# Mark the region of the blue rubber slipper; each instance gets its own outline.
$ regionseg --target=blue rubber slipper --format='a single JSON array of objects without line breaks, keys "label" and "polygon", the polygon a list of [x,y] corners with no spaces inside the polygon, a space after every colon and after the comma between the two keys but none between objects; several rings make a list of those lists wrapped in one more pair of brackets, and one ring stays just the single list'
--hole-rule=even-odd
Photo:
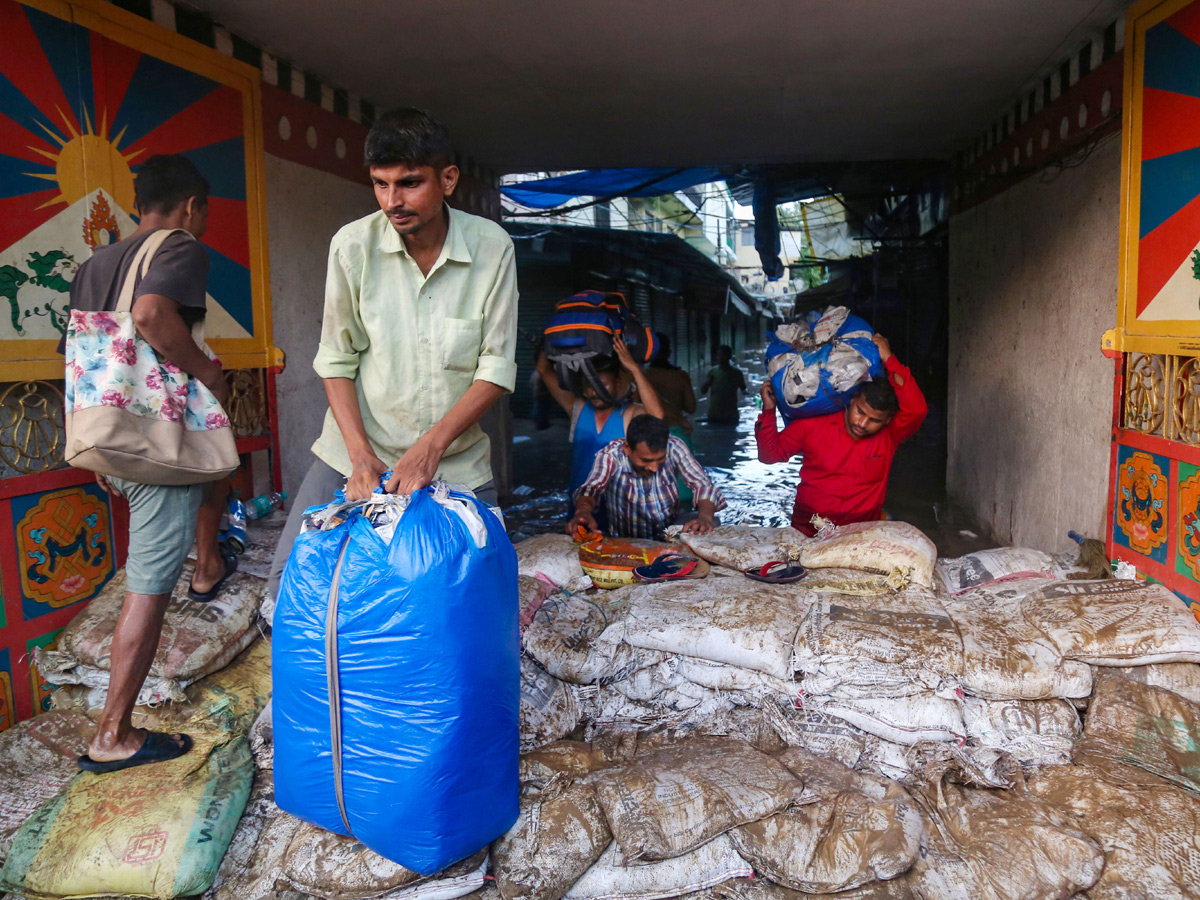
[{"label": "blue rubber slipper", "polygon": [[81,770],[98,774],[112,772],[147,764],[167,761],[181,757],[191,750],[193,743],[192,738],[185,734],[174,735],[161,732],[148,731],[142,745],[132,756],[119,760],[97,762],[86,754],[77,758],[77,765]]},{"label": "blue rubber slipper", "polygon": [[634,568],[633,573],[640,581],[652,583],[686,578],[698,567],[699,559],[679,554],[664,554],[649,564]]}]

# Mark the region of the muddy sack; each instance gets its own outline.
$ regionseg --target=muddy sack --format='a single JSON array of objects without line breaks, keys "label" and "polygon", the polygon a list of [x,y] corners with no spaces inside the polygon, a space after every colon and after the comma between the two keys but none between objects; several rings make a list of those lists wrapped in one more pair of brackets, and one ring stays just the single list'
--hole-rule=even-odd
[{"label": "muddy sack", "polygon": [[1124,666],[1171,662],[1200,662],[1200,625],[1190,609],[1171,591],[1159,584],[1114,579],[1099,581],[1061,581],[1046,586],[1024,598],[1020,606],[1025,620],[1040,629],[1066,658],[1101,666]]},{"label": "muddy sack", "polygon": [[962,688],[977,697],[1000,700],[1011,699],[1035,700],[1057,698],[1085,698],[1091,693],[1092,673],[1090,666],[1076,660],[1066,659],[1056,643],[1041,629],[1024,617],[1023,600],[1052,582],[1034,579],[986,586],[943,599],[944,607],[962,639]]},{"label": "muddy sack", "polygon": [[1058,766],[1041,769],[1025,786],[1030,794],[1074,815],[1080,828],[1100,843],[1107,859],[1100,880],[1087,891],[1088,900],[1189,900],[1196,896],[1196,874],[1200,869],[1200,845],[1195,837],[1200,831],[1200,801],[1168,784],[1133,784],[1110,768],[1085,766]]},{"label": "muddy sack", "polygon": [[795,639],[796,666],[803,674],[804,690],[822,697],[859,698],[899,697],[933,691],[953,697],[962,675],[962,645],[959,634],[940,599],[928,590],[912,586],[905,591],[870,597],[825,596],[811,605]]},{"label": "muddy sack", "polygon": [[1105,861],[1102,848],[1068,812],[1039,799],[1010,790],[982,790],[954,782],[951,776],[908,789],[925,816],[924,840],[912,870],[903,877],[920,900],[1047,900],[1070,897],[1093,886],[1101,876]]},{"label": "muddy sack", "polygon": [[520,666],[520,706],[519,725],[521,750],[528,750],[550,743],[563,737],[575,728],[581,716],[580,708],[568,684],[558,680],[544,671],[523,655]]},{"label": "muddy sack", "polygon": [[[138,696],[138,705],[155,705],[167,701],[186,702],[185,687],[204,676],[227,667],[260,634],[255,624],[266,581],[240,572],[233,574],[215,599],[204,604],[190,600],[187,595],[192,569],[186,565],[167,607],[160,642],[148,676]],[[34,659],[45,680],[52,685],[76,684],[99,689],[90,702],[102,705],[108,685],[112,636],[124,602],[125,582],[123,568],[59,635],[57,650],[34,649]]]},{"label": "muddy sack", "polygon": [[994,583],[1032,578],[1055,578],[1057,574],[1054,560],[1049,554],[1033,549],[1013,547],[1004,547],[988,550],[983,550],[955,558],[938,560],[934,569],[938,579],[947,592],[952,595]]},{"label": "muddy sack", "polygon": [[827,715],[839,718],[863,731],[889,742],[908,745],[924,741],[961,741],[966,733],[958,701],[948,699],[927,692],[901,697],[856,698],[851,699],[814,697],[805,699],[807,705]]},{"label": "muddy sack", "polygon": [[58,796],[41,807],[18,831],[0,877],[0,886],[26,897],[70,897],[115,894],[164,899],[203,893],[212,883],[250,793],[253,765],[245,738],[229,739],[227,735],[194,733],[194,749],[174,760],[103,774],[80,773]]},{"label": "muddy sack", "polygon": [[836,892],[856,888],[874,881],[892,879],[910,868],[917,854],[923,827],[921,814],[907,793],[896,783],[859,773],[839,764],[794,748],[776,755],[805,785],[805,802],[797,803],[771,817],[735,828],[729,835],[742,856],[754,865],[757,872],[782,885],[807,893]]},{"label": "muddy sack", "polygon": [[798,628],[815,596],[798,585],[766,585],[740,577],[727,578],[711,577],[695,582],[641,585],[631,590],[628,617],[606,630],[604,639],[613,642],[623,641],[636,647],[693,657],[756,671],[782,679],[791,678],[793,648]]},{"label": "muddy sack", "polygon": [[666,533],[682,543],[697,556],[711,563],[741,572],[751,568],[758,569],[772,561],[784,561],[798,558],[801,545],[808,539],[793,527],[770,528],[739,525],[720,525],[707,534],[682,533],[682,526],[672,526]]},{"label": "muddy sack", "polygon": [[611,842],[612,837],[592,785],[564,776],[552,780],[538,795],[523,799],[518,821],[508,833],[494,843],[491,851],[497,886],[504,900],[559,900],[601,855]]},{"label": "muddy sack", "polygon": [[[132,727],[172,732],[193,722],[202,728],[212,728],[245,734],[269,700],[271,688],[270,657],[270,642],[264,639],[257,639],[228,666],[193,683],[184,688],[185,700],[164,702],[154,706],[135,706],[132,716]],[[105,688],[91,688],[81,685],[66,685],[55,690],[50,698],[54,709],[82,712],[95,720],[102,715],[107,692]]]},{"label": "muddy sack", "polygon": [[615,841],[572,887],[565,896],[566,900],[664,900],[693,893],[735,878],[747,878],[753,876],[753,868],[739,856],[727,834],[722,834],[686,854],[662,861],[638,865],[630,865]]},{"label": "muddy sack", "polygon": [[888,576],[894,575],[909,583],[932,589],[934,567],[937,557],[936,546],[915,526],[901,521],[868,521],[841,526],[825,525],[816,536],[802,545],[799,558],[802,565],[810,569],[835,568],[853,569]]},{"label": "muddy sack", "polygon": [[666,653],[634,647],[621,641],[619,637],[602,639],[608,627],[623,619],[629,610],[629,597],[634,588],[623,588],[608,592],[594,591],[583,594],[561,591],[546,597],[532,614],[522,637],[522,649],[553,677],[574,684],[607,684],[626,678],[643,668],[660,663],[666,658]]},{"label": "muddy sack", "polygon": [[379,496],[374,503],[398,507],[382,510],[380,531],[360,506],[328,529],[300,533],[283,572],[273,630],[273,717],[276,802],[282,809],[334,833],[354,837],[376,853],[426,876],[440,871],[506,832],[517,818],[520,685],[516,555],[499,519],[471,494],[449,491],[441,483],[403,498]]},{"label": "muddy sack", "polygon": [[1200,733],[1200,706],[1171,691],[1137,683],[1114,674],[1102,673],[1097,676],[1094,693],[1086,718],[1083,737],[1075,744],[1073,759],[1078,764],[1123,764],[1151,774],[1195,795],[1200,795],[1200,750],[1196,738]]},{"label": "muddy sack", "polygon": [[590,587],[590,580],[585,576],[579,560],[579,545],[565,534],[543,534],[527,538],[515,545],[519,574],[536,578],[540,573],[561,587],[582,588]]},{"label": "muddy sack", "polygon": [[652,752],[619,769],[603,771],[593,776],[597,797],[618,845],[629,861],[669,859],[688,852],[737,825],[759,820],[784,808],[800,796],[804,785],[781,763],[737,739],[714,737],[693,737]]},{"label": "muddy sack", "polygon": [[0,785],[0,862],[6,857],[15,832],[37,809],[60,792],[79,772],[75,759],[86,752],[94,732],[94,724],[83,715],[69,712],[50,712],[19,722],[0,734],[0,772],[4,773]]},{"label": "muddy sack", "polygon": [[1200,703],[1200,665],[1193,663],[1162,663],[1139,666],[1121,667],[1108,667],[1107,671],[1140,683],[1169,690],[1179,694],[1194,703]]},{"label": "muddy sack", "polygon": [[1073,743],[1082,735],[1082,724],[1075,708],[1066,700],[1048,700],[1040,701],[1018,700],[990,701],[967,696],[962,705],[962,715],[968,739],[979,746],[1002,750],[1028,766],[1063,765],[1070,762]]}]

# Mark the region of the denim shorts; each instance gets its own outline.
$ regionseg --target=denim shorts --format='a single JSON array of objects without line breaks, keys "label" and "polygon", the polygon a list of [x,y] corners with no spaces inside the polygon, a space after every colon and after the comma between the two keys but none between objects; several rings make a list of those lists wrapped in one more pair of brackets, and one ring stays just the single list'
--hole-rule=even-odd
[{"label": "denim shorts", "polygon": [[149,485],[113,477],[106,480],[129,502],[130,514],[129,546],[126,567],[126,591],[153,595],[170,594],[179,578],[185,561],[194,541],[196,518],[205,488],[203,484],[181,486],[171,485]]}]

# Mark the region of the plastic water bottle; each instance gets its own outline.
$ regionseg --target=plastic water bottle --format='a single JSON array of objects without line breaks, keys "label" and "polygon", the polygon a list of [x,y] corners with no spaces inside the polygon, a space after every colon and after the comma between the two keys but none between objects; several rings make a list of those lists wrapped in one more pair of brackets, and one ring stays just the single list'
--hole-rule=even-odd
[{"label": "plastic water bottle", "polygon": [[274,511],[282,508],[287,496],[286,492],[275,492],[277,493],[262,494],[252,499],[245,504],[247,518],[251,520],[262,519]]},{"label": "plastic water bottle", "polygon": [[243,503],[239,499],[235,499],[230,502],[228,511],[223,518],[223,527],[219,536],[219,543],[234,555],[239,555],[245,551],[247,511]]}]

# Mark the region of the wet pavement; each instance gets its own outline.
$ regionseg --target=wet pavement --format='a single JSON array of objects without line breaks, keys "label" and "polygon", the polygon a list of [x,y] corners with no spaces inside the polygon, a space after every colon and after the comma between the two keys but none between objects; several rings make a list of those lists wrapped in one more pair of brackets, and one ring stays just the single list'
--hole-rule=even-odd
[{"label": "wet pavement", "polygon": [[[788,525],[800,470],[799,459],[775,466],[758,462],[752,426],[760,411],[751,403],[762,377],[755,370],[756,358],[742,364],[753,391],[745,400],[737,426],[710,426],[704,423],[705,401],[702,397],[692,433],[693,451],[727,498],[728,506],[720,515],[721,523],[772,526]],[[890,517],[905,520],[922,529],[938,546],[940,556],[948,557],[995,545],[960,510],[948,505],[945,496],[945,464],[944,421],[935,409],[916,436],[901,446],[894,463],[885,510]],[[514,541],[536,534],[561,530],[565,524],[570,457],[567,419],[556,416],[549,428],[538,432],[529,418],[514,421],[513,473],[514,495],[504,500],[504,514]]]}]

